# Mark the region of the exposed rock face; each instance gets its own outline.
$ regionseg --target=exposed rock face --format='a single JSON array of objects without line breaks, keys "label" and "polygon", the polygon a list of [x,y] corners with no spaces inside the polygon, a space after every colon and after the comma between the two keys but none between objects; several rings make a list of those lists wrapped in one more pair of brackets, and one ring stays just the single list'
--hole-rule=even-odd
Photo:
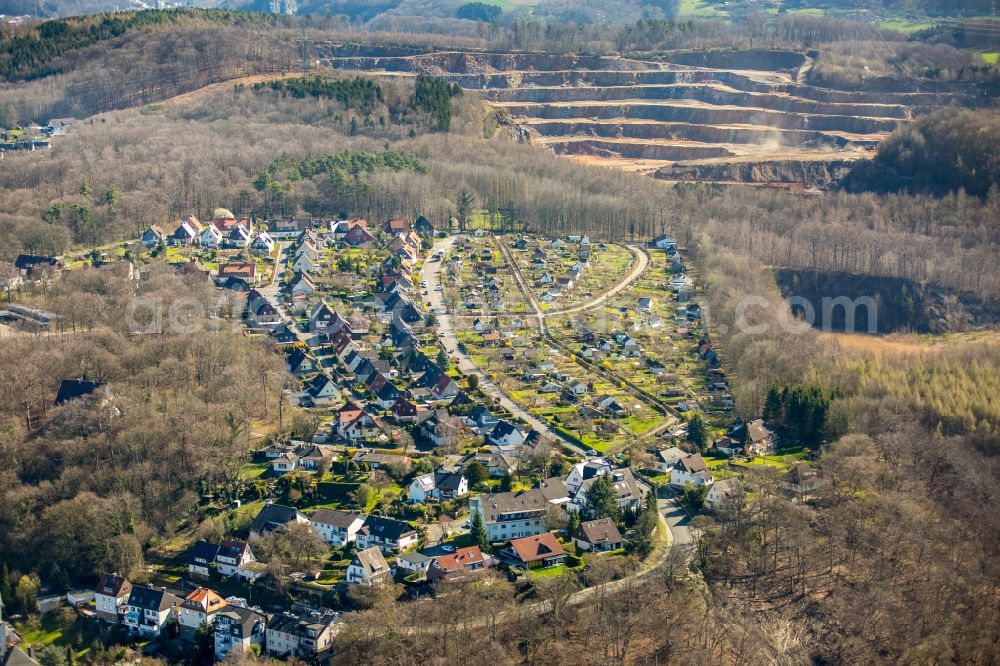
[{"label": "exposed rock face", "polygon": [[[927,283],[920,283],[901,278],[878,277],[802,269],[779,269],[776,273],[777,282],[785,297],[798,296],[812,304],[815,314],[814,327],[842,333],[848,321],[848,309],[832,299],[845,298],[851,302],[854,317],[853,326],[846,326],[847,332],[890,333],[900,331],[937,334],[970,330],[1000,324],[1000,302],[983,300],[966,292],[957,292]],[[792,307],[801,314],[802,308]]]},{"label": "exposed rock face", "polygon": [[875,146],[902,122],[955,101],[964,104],[977,104],[976,90],[957,88],[915,92],[880,86],[861,92],[829,89],[808,84],[814,53],[771,50],[676,52],[658,56],[658,61],[551,53],[409,52],[404,47],[329,46],[324,61],[333,68],[436,75],[478,92],[505,117],[504,128],[515,140],[537,142],[574,159],[610,159],[620,166],[637,168],[663,179],[768,184],[777,186],[830,187],[852,161],[871,157]]}]

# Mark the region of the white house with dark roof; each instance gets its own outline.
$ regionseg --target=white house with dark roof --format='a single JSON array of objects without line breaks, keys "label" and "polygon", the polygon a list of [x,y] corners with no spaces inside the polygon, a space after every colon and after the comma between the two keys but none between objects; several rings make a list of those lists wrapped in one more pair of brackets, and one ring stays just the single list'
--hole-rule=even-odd
[{"label": "white house with dark roof", "polygon": [[263,651],[265,641],[267,617],[260,611],[233,605],[229,605],[222,611],[217,614],[213,626],[213,633],[216,661],[222,661],[231,655],[249,654],[256,647],[256,651]]},{"label": "white house with dark roof", "polygon": [[124,616],[124,623],[131,633],[149,637],[158,637],[170,620],[175,617],[176,610],[182,600],[161,588],[138,586],[132,588],[128,599]]},{"label": "white house with dark roof", "polygon": [[262,537],[273,531],[284,529],[291,524],[310,524],[310,519],[294,508],[275,504],[266,504],[260,511],[251,523],[249,530],[251,536],[257,538]]},{"label": "white house with dark roof", "polygon": [[366,549],[357,551],[346,571],[346,583],[351,584],[358,584],[368,586],[392,580],[392,572],[381,551],[376,545]]},{"label": "white house with dark roof", "polygon": [[126,577],[116,573],[103,575],[95,589],[95,609],[98,617],[103,620],[114,623],[118,623],[123,608],[126,604],[132,589],[132,585]]},{"label": "white house with dark roof", "polygon": [[369,515],[365,520],[356,537],[357,546],[359,550],[376,546],[387,554],[396,554],[417,544],[418,536],[416,529],[406,522],[380,516]]},{"label": "white house with dark roof", "polygon": [[713,476],[704,459],[699,453],[679,459],[675,464],[670,473],[670,485],[681,489],[690,483],[696,486],[707,486],[713,484]]},{"label": "white house with dark roof", "polygon": [[364,516],[350,512],[320,508],[310,517],[314,531],[330,545],[336,547],[341,547],[356,540],[357,534],[364,523]]},{"label": "white house with dark roof", "polygon": [[506,420],[500,420],[493,428],[487,438],[489,443],[501,447],[519,446],[524,444],[528,433],[524,428]]}]

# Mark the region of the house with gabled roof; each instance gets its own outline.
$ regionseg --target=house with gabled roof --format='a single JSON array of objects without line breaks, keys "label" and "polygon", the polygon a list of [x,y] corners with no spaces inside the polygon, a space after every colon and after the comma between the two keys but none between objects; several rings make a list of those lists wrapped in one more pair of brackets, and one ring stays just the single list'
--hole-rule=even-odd
[{"label": "house with gabled roof", "polygon": [[337,383],[324,373],[319,373],[305,382],[300,401],[304,406],[311,407],[322,407],[331,405],[337,403],[341,400],[341,393]]},{"label": "house with gabled roof", "polygon": [[372,546],[365,549],[356,551],[346,571],[346,583],[369,586],[391,581],[392,572],[379,547]]},{"label": "house with gabled roof", "polygon": [[239,249],[245,248],[250,244],[252,236],[251,231],[245,226],[237,224],[232,227],[225,235],[223,243],[225,247]]},{"label": "house with gabled roof", "polygon": [[295,508],[274,504],[266,504],[260,511],[251,523],[249,529],[250,537],[257,538],[265,536],[273,531],[285,529],[289,524],[306,524],[310,522],[308,518]]},{"label": "house with gabled roof", "polygon": [[624,545],[624,539],[614,521],[608,517],[596,520],[581,522],[572,535],[572,540],[578,551],[585,551],[604,552],[621,549]]},{"label": "house with gabled roof", "polygon": [[125,577],[117,573],[103,575],[94,590],[95,598],[95,610],[98,617],[105,621],[117,624],[129,597],[132,587],[131,582]]},{"label": "house with gabled roof", "polygon": [[215,225],[207,225],[201,233],[198,240],[201,246],[207,248],[217,248],[222,244],[224,236],[222,232]]},{"label": "house with gabled roof", "polygon": [[189,245],[193,244],[199,240],[203,228],[199,221],[194,216],[190,215],[182,219],[180,223],[168,239],[168,244],[175,245]]},{"label": "house with gabled roof", "polygon": [[188,572],[193,575],[208,578],[211,574],[211,569],[215,563],[219,548],[219,545],[203,540],[198,540],[188,553]]},{"label": "house with gabled roof", "polygon": [[294,298],[302,298],[310,295],[316,292],[317,287],[314,281],[308,272],[296,272],[293,277],[290,286],[291,293]]},{"label": "house with gabled roof", "polygon": [[357,534],[364,522],[364,516],[359,514],[325,508],[320,508],[310,517],[315,532],[328,543],[335,547],[341,547],[356,540]]},{"label": "house with gabled roof", "polygon": [[286,364],[289,372],[298,377],[319,371],[316,362],[306,351],[299,347],[293,347],[286,357]]},{"label": "house with gabled roof", "polygon": [[239,574],[240,568],[246,564],[257,561],[249,546],[246,542],[235,540],[222,540],[216,558],[216,570],[219,575],[229,577]]},{"label": "house with gabled roof", "polygon": [[670,473],[670,485],[681,489],[690,483],[696,486],[710,486],[713,482],[713,476],[704,459],[699,453],[678,459]]},{"label": "house with gabled roof", "polygon": [[342,238],[343,242],[353,247],[363,247],[369,244],[374,240],[374,236],[370,233],[364,224],[359,224],[358,221],[348,222],[348,228]]},{"label": "house with gabled roof", "polygon": [[219,594],[212,590],[204,587],[199,587],[187,595],[178,607],[177,618],[181,631],[182,636],[191,639],[202,625],[213,625],[216,615],[227,607],[227,603]]},{"label": "house with gabled roof", "polygon": [[147,229],[140,238],[140,243],[147,248],[152,248],[166,242],[167,236],[166,232],[158,225],[152,224]]},{"label": "house with gabled roof", "polygon": [[734,476],[717,481],[710,486],[705,498],[705,506],[710,510],[714,512],[721,511],[744,494],[743,488],[739,478]]},{"label": "house with gabled roof", "polygon": [[397,554],[417,544],[418,536],[417,530],[406,522],[380,516],[370,515],[365,520],[357,535],[357,546],[358,550],[376,547],[386,554]]},{"label": "house with gabled roof", "polygon": [[275,241],[268,232],[262,230],[255,237],[251,245],[251,252],[258,255],[270,255],[275,246]]},{"label": "house with gabled roof", "polygon": [[130,592],[124,615],[124,624],[128,629],[130,633],[148,637],[155,637],[160,635],[170,620],[175,617],[176,609],[180,604],[182,600],[164,589],[141,586],[134,586]]},{"label": "house with gabled roof", "polygon": [[523,444],[527,437],[527,430],[520,426],[506,420],[499,420],[487,437],[487,442],[500,447],[518,446]]}]

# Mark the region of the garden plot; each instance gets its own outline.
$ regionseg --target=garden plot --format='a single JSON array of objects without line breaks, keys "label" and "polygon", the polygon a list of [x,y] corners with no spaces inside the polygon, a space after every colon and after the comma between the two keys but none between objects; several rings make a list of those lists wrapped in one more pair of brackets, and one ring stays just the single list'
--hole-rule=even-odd
[{"label": "garden plot", "polygon": [[[485,342],[489,332],[463,331],[457,334],[473,361],[516,401],[560,432],[578,440],[586,447],[602,452],[624,448],[637,437],[657,425],[663,418],[656,411],[633,397],[621,387],[605,380],[595,372],[581,366],[572,358],[549,346],[534,331],[524,328],[513,332],[512,337],[501,336],[501,342]],[[510,328],[501,323],[501,328]]]},{"label": "garden plot", "polygon": [[[688,312],[700,312],[700,308],[689,304],[698,302],[695,290],[680,299],[669,286],[671,261],[663,253],[653,252],[649,268],[635,284],[611,298],[599,308],[565,317],[550,317],[549,330],[560,342],[618,376],[631,382],[683,413],[703,412],[711,426],[723,427],[730,417],[722,373],[712,371],[710,361],[703,358],[709,348],[700,344],[703,336],[700,319],[696,316],[688,317]],[[696,284],[696,275],[687,275]]]},{"label": "garden plot", "polygon": [[561,240],[551,242],[534,238],[521,238],[510,244],[511,255],[544,311],[563,309],[580,305],[610,290],[629,270],[633,262],[632,255],[622,246],[602,243],[586,244]]}]

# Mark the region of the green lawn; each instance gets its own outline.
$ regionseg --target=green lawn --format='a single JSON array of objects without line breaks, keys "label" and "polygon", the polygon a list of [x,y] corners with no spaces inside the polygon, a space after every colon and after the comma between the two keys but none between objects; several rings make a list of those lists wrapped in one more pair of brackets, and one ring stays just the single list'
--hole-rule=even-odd
[{"label": "green lawn", "polygon": [[982,57],[983,61],[989,64],[996,64],[1000,63],[1000,52],[983,52]]},{"label": "green lawn", "polygon": [[542,569],[532,569],[531,572],[533,576],[538,577],[552,578],[561,576],[571,570],[564,565],[559,565]]}]

